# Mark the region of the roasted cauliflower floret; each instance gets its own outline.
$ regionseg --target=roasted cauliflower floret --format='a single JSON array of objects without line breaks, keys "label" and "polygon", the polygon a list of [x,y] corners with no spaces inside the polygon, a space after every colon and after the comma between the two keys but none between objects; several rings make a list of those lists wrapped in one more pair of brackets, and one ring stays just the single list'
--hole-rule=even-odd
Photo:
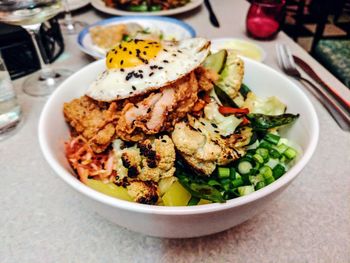
[{"label": "roasted cauliflower floret", "polygon": [[[117,178],[116,183],[128,185],[129,184],[133,186],[128,187],[133,194],[133,198],[139,200],[138,202],[149,203],[154,201],[155,197],[154,191],[159,192],[158,187],[158,183],[162,179],[174,177],[175,169],[175,148],[173,143],[169,136],[165,135],[158,138],[147,139],[134,144],[124,142],[119,139],[114,141],[113,146],[116,158],[116,166]],[[151,182],[152,184],[152,199],[146,198],[143,192],[149,189]]]},{"label": "roasted cauliflower floret", "polygon": [[[251,135],[251,130],[245,128],[239,130],[239,133],[234,133],[240,122],[240,120],[232,116],[232,120],[227,117],[222,116],[218,111],[209,111],[205,109],[204,112],[206,112],[205,118],[202,117],[197,119],[190,115],[188,115],[188,121],[176,124],[175,128],[171,135],[176,148],[179,152],[185,161],[201,174],[210,175],[215,169],[217,165],[225,165],[237,159],[245,153],[245,147],[249,142]],[[212,108],[217,106],[209,104],[205,108]]]},{"label": "roasted cauliflower floret", "polygon": [[135,202],[146,204],[156,204],[159,198],[159,195],[156,183],[152,182],[153,181],[132,180],[127,187],[128,194],[130,195]]},{"label": "roasted cauliflower floret", "polygon": [[233,99],[237,96],[241,86],[243,80],[244,70],[244,64],[243,60],[236,55],[234,51],[230,50],[227,50],[228,52],[226,63],[222,72],[221,73],[219,78],[215,83],[218,87],[224,91],[229,97]]}]

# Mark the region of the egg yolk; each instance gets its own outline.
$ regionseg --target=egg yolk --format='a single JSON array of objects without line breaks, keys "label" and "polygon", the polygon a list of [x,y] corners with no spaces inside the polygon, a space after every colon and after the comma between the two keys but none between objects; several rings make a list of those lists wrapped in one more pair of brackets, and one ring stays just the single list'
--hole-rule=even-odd
[{"label": "egg yolk", "polygon": [[151,59],[155,58],[161,49],[161,45],[159,42],[150,40],[139,40],[135,39],[130,41],[122,42],[120,44],[109,51],[106,56],[106,63],[108,69],[118,69],[129,68],[137,66],[144,64],[148,64]]}]

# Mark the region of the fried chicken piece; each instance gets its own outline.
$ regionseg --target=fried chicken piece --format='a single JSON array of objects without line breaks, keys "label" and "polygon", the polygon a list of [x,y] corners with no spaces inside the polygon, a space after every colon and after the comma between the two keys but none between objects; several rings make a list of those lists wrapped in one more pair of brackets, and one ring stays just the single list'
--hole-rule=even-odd
[{"label": "fried chicken piece", "polygon": [[159,91],[152,93],[145,99],[137,103],[128,103],[123,109],[119,120],[116,127],[116,134],[122,139],[128,141],[138,141],[142,139],[147,135],[156,134],[165,131],[171,131],[176,123],[187,115],[187,113],[191,112],[198,100],[198,92],[203,90],[206,91],[213,87],[213,81],[218,78],[215,72],[211,72],[201,67],[200,67],[173,83],[163,88]]},{"label": "fried chicken piece", "polygon": [[118,108],[118,104],[116,102],[110,103],[100,103],[84,95],[83,97],[76,99],[64,104],[63,112],[66,120],[76,133],[81,134],[86,139],[93,150],[97,153],[104,151],[115,137],[115,121],[119,118],[120,112]]}]

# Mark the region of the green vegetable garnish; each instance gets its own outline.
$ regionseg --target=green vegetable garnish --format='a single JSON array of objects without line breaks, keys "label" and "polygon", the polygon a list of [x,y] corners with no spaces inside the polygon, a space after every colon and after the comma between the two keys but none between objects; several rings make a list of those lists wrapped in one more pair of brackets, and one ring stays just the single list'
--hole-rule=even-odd
[{"label": "green vegetable garnish", "polygon": [[290,114],[288,113],[280,115],[268,115],[251,113],[246,115],[246,116],[249,120],[250,121],[253,128],[253,129],[260,130],[266,130],[272,128],[281,126],[292,123],[293,122],[299,117],[299,114],[293,115],[295,114]]}]

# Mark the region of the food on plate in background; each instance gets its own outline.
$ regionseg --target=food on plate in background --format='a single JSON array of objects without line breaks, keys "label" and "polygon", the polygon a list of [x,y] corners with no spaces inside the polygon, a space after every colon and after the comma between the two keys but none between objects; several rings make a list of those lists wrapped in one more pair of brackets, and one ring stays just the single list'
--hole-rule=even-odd
[{"label": "food on plate in background", "polygon": [[90,86],[82,97],[73,100],[64,104],[63,110],[65,118],[71,128],[71,138],[65,145],[67,158],[80,180],[91,188],[117,198],[151,205],[182,206],[220,202],[248,194],[264,187],[281,177],[290,168],[299,153],[292,144],[278,133],[278,128],[292,123],[300,116],[286,113],[286,106],[277,97],[259,98],[243,83],[244,69],[243,61],[232,51],[224,49],[210,55],[210,41],[202,38],[194,38],[176,42],[132,39],[121,43],[110,50],[106,57],[106,68]]},{"label": "food on plate in background", "polygon": [[[156,28],[152,28],[152,31],[148,28],[144,28],[140,25],[136,23],[124,23],[126,24],[107,25],[95,26],[90,28],[89,31],[93,44],[107,51],[112,48],[118,44],[122,41],[126,41],[132,39],[143,39],[154,40],[159,41],[163,39],[163,35],[162,31]],[[166,40],[172,40],[171,38]]]},{"label": "food on plate in background", "polygon": [[146,0],[148,1],[142,0],[104,0],[106,6],[133,12],[152,12],[165,10],[177,8],[185,5],[191,1],[189,0]]}]

